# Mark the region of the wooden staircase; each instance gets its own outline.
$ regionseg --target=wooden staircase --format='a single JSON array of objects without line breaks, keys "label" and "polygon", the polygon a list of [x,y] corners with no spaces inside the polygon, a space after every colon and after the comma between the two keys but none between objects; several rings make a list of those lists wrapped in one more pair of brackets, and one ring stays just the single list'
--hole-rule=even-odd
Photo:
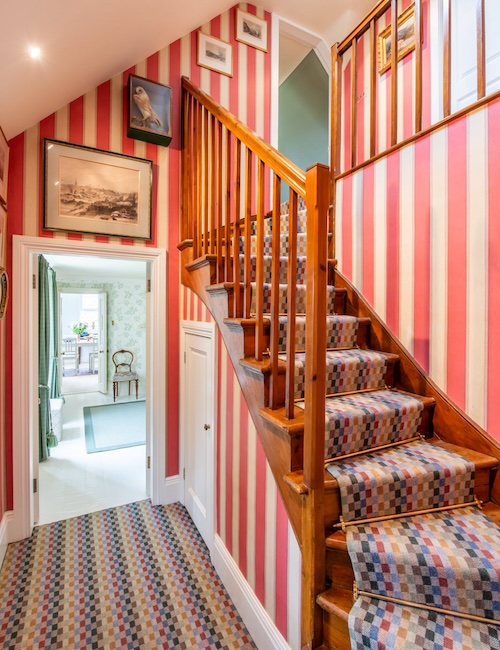
[{"label": "wooden staircase", "polygon": [[[338,406],[338,396],[368,396],[381,391],[383,398],[413,401],[418,395],[420,413],[410,440],[423,437],[434,449],[455,453],[471,461],[475,469],[474,495],[485,504],[483,511],[494,521],[500,520],[498,470],[500,446],[464,414],[434,384],[334,264],[331,246],[332,225],[328,210],[329,172],[320,165],[303,174],[191,83],[183,79],[184,97],[183,208],[182,281],[204,301],[219,327],[302,552],[303,574],[302,647],[351,648],[347,618],[353,604],[354,569],[347,548],[346,533],[341,527],[342,499],[338,480],[326,469],[332,458],[325,458],[325,416]],[[375,381],[372,371],[355,370],[362,378],[351,385],[343,367],[352,361],[362,367],[383,361]],[[287,214],[283,214],[280,200],[282,182],[289,187]],[[337,333],[354,322],[356,327],[351,341],[347,343]],[[348,441],[354,455],[368,452],[365,441]],[[382,454],[389,442],[382,438],[375,444]],[[287,256],[279,254],[285,233]],[[398,432],[396,443],[409,444]],[[307,257],[305,276],[301,266]],[[342,460],[348,457],[343,446]],[[288,278],[299,278],[290,284]]]}]

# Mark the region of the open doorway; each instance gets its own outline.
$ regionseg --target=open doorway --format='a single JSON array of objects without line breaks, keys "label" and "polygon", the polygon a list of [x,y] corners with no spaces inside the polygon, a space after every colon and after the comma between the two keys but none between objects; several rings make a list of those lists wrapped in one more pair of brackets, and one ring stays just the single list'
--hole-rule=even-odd
[{"label": "open doorway", "polygon": [[104,349],[107,345],[107,293],[96,289],[75,292],[71,289],[61,289],[58,294],[59,316],[58,320],[59,362],[59,384],[62,395],[96,392],[107,393],[106,375],[107,371],[107,357],[104,353]]},{"label": "open doorway", "polygon": [[[166,250],[153,248],[126,247],[90,242],[15,236],[13,242],[13,286],[16,290],[13,299],[13,328],[16,347],[20,352],[13,370],[13,382],[17,386],[13,401],[14,506],[12,521],[12,539],[21,539],[31,535],[34,524],[38,521],[39,495],[36,489],[39,479],[38,445],[36,436],[38,404],[37,361],[38,347],[38,304],[35,291],[31,290],[32,280],[37,274],[37,261],[40,254],[73,255],[87,261],[87,266],[80,278],[87,277],[90,257],[121,261],[125,264],[137,261],[146,262],[147,274],[146,310],[147,316],[145,358],[146,362],[145,378],[142,387],[146,411],[146,487],[153,504],[171,502],[170,492],[177,490],[177,478],[165,484],[165,428],[166,414],[164,374],[167,350],[163,324],[166,319]],[[129,398],[123,390],[116,400]],[[113,400],[112,393],[108,391],[107,399]],[[120,470],[126,476],[126,467]]]},{"label": "open doorway", "polygon": [[[146,410],[145,406],[147,313],[146,306],[147,263],[102,259],[94,257],[43,255],[54,275],[57,288],[57,311],[51,324],[50,312],[39,310],[39,326],[56,328],[55,338],[58,344],[54,353],[58,376],[57,389],[52,391],[50,402],[51,425],[58,444],[47,451],[47,457],[39,458],[39,508],[38,523],[43,524],[144,499],[148,496],[146,480]],[[137,395],[123,390],[117,395],[111,390],[114,368],[108,372],[115,350],[132,349],[135,363],[132,369],[137,375]]]}]

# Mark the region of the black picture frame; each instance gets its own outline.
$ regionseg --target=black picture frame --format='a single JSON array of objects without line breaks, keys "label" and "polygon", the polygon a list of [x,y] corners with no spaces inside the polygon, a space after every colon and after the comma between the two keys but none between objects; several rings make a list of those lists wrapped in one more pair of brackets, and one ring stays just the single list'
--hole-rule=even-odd
[{"label": "black picture frame", "polygon": [[45,138],[44,143],[44,229],[150,240],[152,236],[152,161],[123,154]]},{"label": "black picture frame", "polygon": [[136,139],[167,147],[172,139],[172,91],[171,87],[147,79],[133,74],[129,74],[128,81],[128,94],[129,102],[127,136]]}]

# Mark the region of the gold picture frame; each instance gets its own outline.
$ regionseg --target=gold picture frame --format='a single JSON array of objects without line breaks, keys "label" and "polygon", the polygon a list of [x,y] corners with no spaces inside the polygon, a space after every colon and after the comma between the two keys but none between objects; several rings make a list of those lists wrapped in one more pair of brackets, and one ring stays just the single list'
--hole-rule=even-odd
[{"label": "gold picture frame", "polygon": [[232,68],[232,45],[225,41],[199,31],[198,34],[198,40],[197,63],[198,65],[231,77],[233,73]]},{"label": "gold picture frame", "polygon": [[235,37],[237,41],[244,43],[262,51],[267,52],[268,48],[267,41],[267,21],[237,8],[236,13],[236,33]]},{"label": "gold picture frame", "polygon": [[[397,25],[398,40],[397,59],[399,61],[409,53],[415,49],[416,28],[415,17],[415,5],[414,3],[398,16]],[[392,26],[390,25],[379,33],[378,40],[379,66],[379,73],[382,74],[391,67],[392,39]]]},{"label": "gold picture frame", "polygon": [[0,126],[0,202],[7,206],[7,188],[8,180],[9,158],[9,145],[4,133]]}]

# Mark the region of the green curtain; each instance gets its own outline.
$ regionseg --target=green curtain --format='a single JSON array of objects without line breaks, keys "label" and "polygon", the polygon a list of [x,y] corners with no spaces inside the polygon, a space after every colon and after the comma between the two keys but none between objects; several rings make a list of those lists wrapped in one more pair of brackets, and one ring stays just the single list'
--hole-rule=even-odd
[{"label": "green curtain", "polygon": [[49,266],[48,271],[49,308],[49,332],[50,346],[49,353],[50,357],[48,385],[49,385],[49,397],[52,399],[60,397],[59,374],[58,364],[59,362],[59,322],[58,297],[56,275],[55,271]]},{"label": "green curtain", "polygon": [[38,330],[39,336],[38,373],[39,395],[39,460],[42,461],[47,459],[49,455],[47,444],[47,437],[50,431],[49,375],[50,361],[50,310],[49,281],[48,264],[44,257],[40,254],[38,268],[38,293],[39,321]]}]

